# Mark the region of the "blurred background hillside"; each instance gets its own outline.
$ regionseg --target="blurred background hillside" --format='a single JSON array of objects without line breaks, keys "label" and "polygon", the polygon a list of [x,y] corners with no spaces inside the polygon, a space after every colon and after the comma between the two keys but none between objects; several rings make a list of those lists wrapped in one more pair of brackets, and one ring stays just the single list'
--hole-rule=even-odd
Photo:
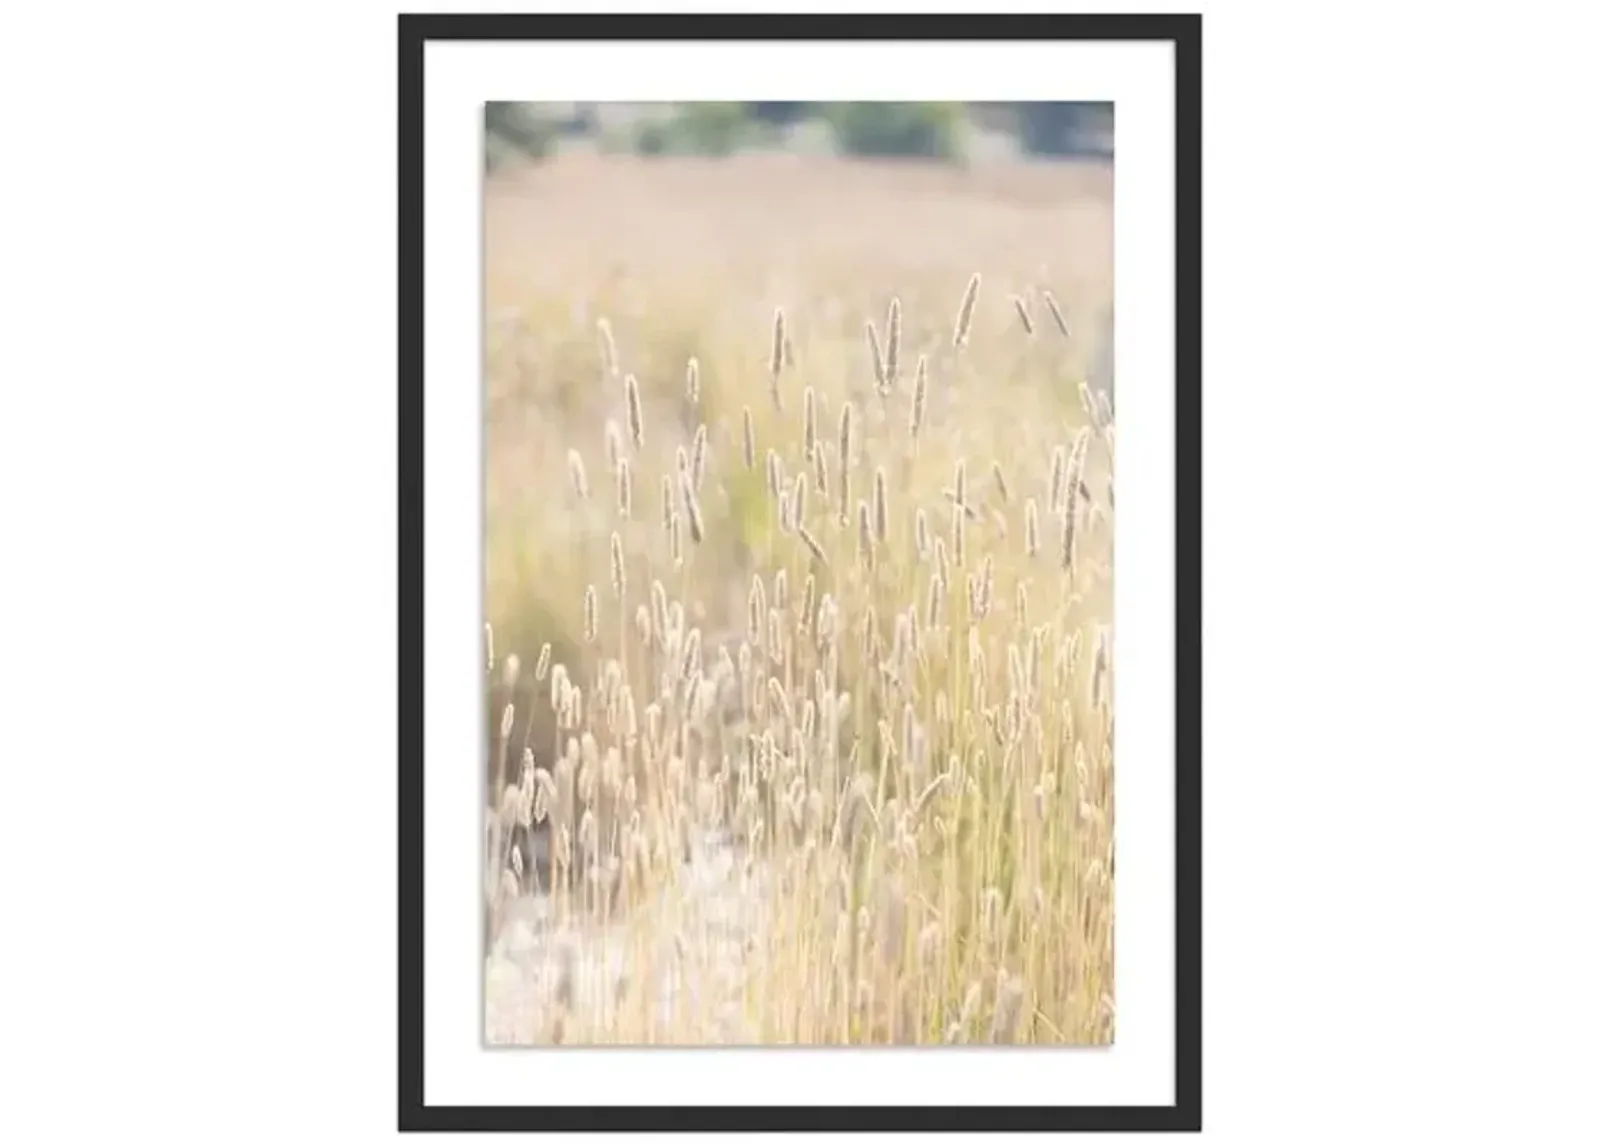
[{"label": "blurred background hillside", "polygon": [[646,156],[720,156],[759,151],[879,157],[913,157],[959,164],[1034,158],[1112,159],[1113,109],[1110,103],[1031,102],[943,103],[696,102],[692,103],[580,103],[493,102],[486,105],[486,165],[492,170],[519,160],[536,160],[571,150]]}]

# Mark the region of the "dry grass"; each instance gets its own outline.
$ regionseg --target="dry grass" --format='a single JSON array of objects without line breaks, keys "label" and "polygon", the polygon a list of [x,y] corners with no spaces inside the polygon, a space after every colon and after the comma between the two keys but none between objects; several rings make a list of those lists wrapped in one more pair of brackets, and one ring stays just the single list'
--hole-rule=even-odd
[{"label": "dry grass", "polygon": [[[1113,425],[1080,384],[1094,348],[1061,327],[1093,328],[1111,296],[1109,178],[1069,167],[969,175],[926,168],[755,158],[720,164],[573,160],[490,184],[486,205],[488,353],[486,510],[490,769],[488,916],[492,935],[538,911],[542,981],[490,1037],[524,1042],[697,1043],[1109,1043],[1114,1025],[1111,554]],[[532,867],[508,841],[518,820],[549,836],[550,868]],[[596,986],[577,961],[602,952],[627,965]],[[705,893],[704,863],[717,863],[718,894]],[[492,993],[510,961],[490,961]]]}]

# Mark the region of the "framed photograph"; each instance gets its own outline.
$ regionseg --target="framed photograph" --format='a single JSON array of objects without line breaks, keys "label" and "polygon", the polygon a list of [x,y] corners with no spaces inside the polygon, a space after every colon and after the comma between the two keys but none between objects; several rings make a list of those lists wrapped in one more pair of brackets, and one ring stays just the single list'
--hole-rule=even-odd
[{"label": "framed photograph", "polygon": [[1200,1120],[1200,17],[1188,15],[403,15],[398,22],[400,243],[399,1118],[403,1130],[1199,1130]]}]

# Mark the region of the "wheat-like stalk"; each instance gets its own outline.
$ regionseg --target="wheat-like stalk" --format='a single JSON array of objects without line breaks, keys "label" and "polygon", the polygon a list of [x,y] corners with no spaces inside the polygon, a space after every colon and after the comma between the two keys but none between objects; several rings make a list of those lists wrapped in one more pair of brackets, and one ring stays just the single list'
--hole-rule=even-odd
[{"label": "wheat-like stalk", "polygon": [[900,375],[901,326],[901,306],[898,298],[892,298],[889,307],[887,325],[887,342],[883,362],[883,385],[888,390],[894,390]]},{"label": "wheat-like stalk", "polygon": [[626,457],[619,457],[615,470],[618,513],[623,520],[631,519],[632,505],[632,485],[631,468]]},{"label": "wheat-like stalk", "polygon": [[785,365],[787,340],[786,336],[784,310],[780,307],[775,310],[773,324],[771,350],[769,362],[770,382],[771,393],[775,408],[781,408],[779,381]]},{"label": "wheat-like stalk", "polygon": [[608,418],[605,427],[605,436],[607,463],[613,471],[623,456],[623,444],[622,431],[614,419]]},{"label": "wheat-like stalk", "polygon": [[621,537],[615,530],[611,535],[610,548],[610,562],[611,580],[614,596],[619,599],[623,598],[626,592],[626,578]]},{"label": "wheat-like stalk", "polygon": [[957,315],[952,343],[954,348],[961,349],[966,347],[969,340],[980,284],[980,274],[974,272],[965,290]]},{"label": "wheat-like stalk", "polygon": [[965,565],[965,527],[966,513],[961,510],[962,506],[958,496],[956,506],[956,510],[952,512],[952,541],[951,548],[954,564],[959,567]]},{"label": "wheat-like stalk", "polygon": [[685,514],[687,518],[691,539],[698,545],[704,541],[705,535],[703,518],[697,496],[687,476],[680,478],[680,486]]},{"label": "wheat-like stalk", "polygon": [[820,543],[804,524],[799,524],[796,529],[798,535],[814,559],[824,566],[828,565],[827,557]]},{"label": "wheat-like stalk", "polygon": [[1063,311],[1052,293],[1047,289],[1042,291],[1043,298],[1057,328],[1063,338],[1070,338],[1069,328]]},{"label": "wheat-like stalk", "polygon": [[568,449],[567,458],[570,483],[573,491],[579,499],[587,500],[589,495],[589,486],[585,467],[581,455],[574,449]]},{"label": "wheat-like stalk", "polygon": [[927,361],[925,356],[919,356],[915,378],[909,423],[910,438],[914,442],[918,439],[924,420],[927,391]]},{"label": "wheat-like stalk", "polygon": [[672,477],[664,475],[661,479],[661,516],[663,531],[670,533],[676,513],[676,504]]},{"label": "wheat-like stalk", "polygon": [[690,470],[693,485],[698,492],[703,486],[708,444],[708,435],[706,427],[702,422],[696,430],[693,441]]},{"label": "wheat-like stalk", "polygon": [[888,539],[888,509],[885,471],[879,466],[875,471],[873,491],[873,533],[878,544],[886,544]]},{"label": "wheat-like stalk", "polygon": [[875,324],[869,319],[865,325],[876,391],[883,395],[888,388],[885,358]]},{"label": "wheat-like stalk", "polygon": [[625,377],[625,392],[629,432],[635,449],[643,449],[643,416],[638,382],[634,375],[630,373]]},{"label": "wheat-like stalk", "polygon": [[617,350],[611,324],[606,318],[602,317],[596,321],[600,347],[602,368],[605,378],[614,379],[619,371]]},{"label": "wheat-like stalk", "polygon": [[1035,331],[1032,319],[1028,312],[1024,299],[1014,294],[1012,300],[1015,309],[1026,335],[1031,337]]},{"label": "wheat-like stalk", "polygon": [[848,518],[851,482],[850,477],[851,443],[853,408],[852,403],[846,402],[842,407],[840,417],[838,435],[839,485],[838,501],[840,508],[840,527],[848,525]]},{"label": "wheat-like stalk", "polygon": [[871,568],[874,564],[873,534],[870,510],[865,500],[858,502],[858,558],[864,566]]},{"label": "wheat-like stalk", "polygon": [[1065,448],[1058,446],[1052,451],[1050,472],[1048,509],[1053,515],[1062,512],[1064,494],[1066,487],[1066,466],[1067,454]]},{"label": "wheat-like stalk", "polygon": [[770,495],[774,501],[780,500],[782,485],[782,472],[781,461],[774,449],[769,448],[766,455],[766,471],[767,487]]},{"label": "wheat-like stalk", "polygon": [[1002,502],[1010,502],[1010,490],[1002,468],[998,460],[991,462],[991,475],[994,487],[998,493]]}]

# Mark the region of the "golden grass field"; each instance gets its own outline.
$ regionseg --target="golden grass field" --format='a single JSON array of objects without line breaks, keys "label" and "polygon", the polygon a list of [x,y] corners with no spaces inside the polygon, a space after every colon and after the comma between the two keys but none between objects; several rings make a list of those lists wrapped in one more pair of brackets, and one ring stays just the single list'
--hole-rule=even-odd
[{"label": "golden grass field", "polygon": [[[1110,168],[1067,164],[974,169],[777,156],[698,161],[566,156],[489,179],[485,194],[486,680],[490,807],[486,817],[486,1033],[491,1043],[1110,1043],[1113,1023],[1112,413],[1084,384],[1113,296]],[[549,867],[512,841],[520,825],[546,840]]]}]

